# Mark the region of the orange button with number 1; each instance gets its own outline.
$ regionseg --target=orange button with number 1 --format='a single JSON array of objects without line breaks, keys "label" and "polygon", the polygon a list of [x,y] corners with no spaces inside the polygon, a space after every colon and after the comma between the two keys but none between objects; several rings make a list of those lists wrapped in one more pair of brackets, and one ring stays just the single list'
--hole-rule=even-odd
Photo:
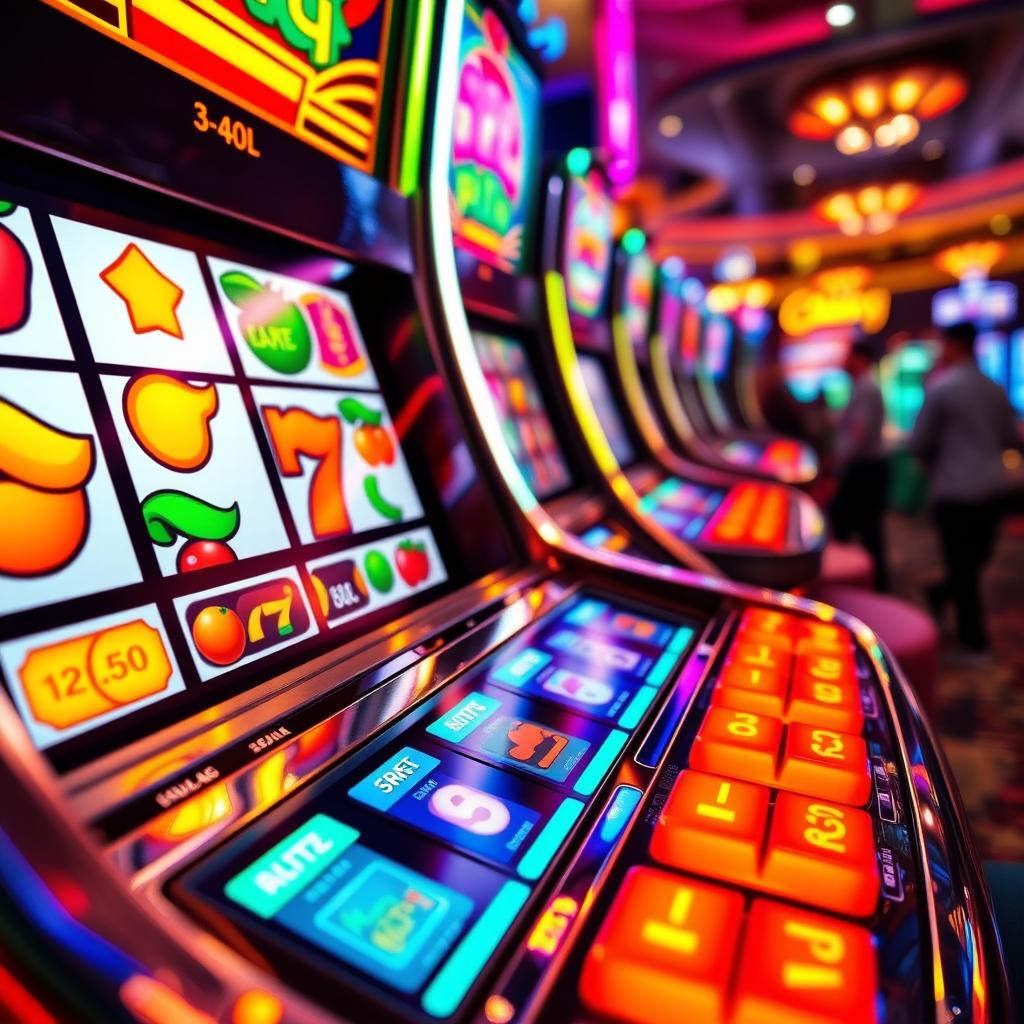
[{"label": "orange button with number 1", "polygon": [[752,906],[740,965],[733,1024],[875,1024],[877,1017],[877,954],[868,929],[760,899]]},{"label": "orange button with number 1", "polygon": [[778,774],[778,785],[782,788],[855,806],[865,806],[870,795],[871,786],[865,741],[860,737],[800,723],[792,723],[788,729],[783,757]]},{"label": "orange button with number 1", "polygon": [[584,962],[579,991],[584,1004],[597,1013],[622,1020],[655,1024],[678,1024],[684,1008],[688,1024],[720,1024],[724,1021],[726,991],[734,960],[745,901],[739,894],[691,881],[654,869],[634,866],[629,872]]},{"label": "orange button with number 1", "polygon": [[855,916],[869,916],[876,909],[880,888],[878,864],[871,819],[864,811],[788,793],[780,793],[776,802],[763,871],[764,887],[781,895],[827,909]]},{"label": "orange button with number 1", "polygon": [[778,671],[736,664],[724,668],[713,692],[712,699],[713,703],[735,709],[781,717],[783,712],[788,679]]},{"label": "orange button with number 1", "polygon": [[691,768],[748,781],[772,784],[775,778],[776,762],[782,739],[783,726],[781,720],[748,712],[716,707],[712,707],[705,718],[690,753],[689,763]]},{"label": "orange button with number 1", "polygon": [[740,630],[748,629],[761,632],[778,634],[793,637],[802,624],[800,619],[787,613],[771,608],[750,607],[745,610],[740,621]]},{"label": "orange button with number 1", "polygon": [[686,769],[679,776],[664,807],[652,837],[651,854],[657,860],[667,865],[745,884],[756,884],[761,849],[767,825],[770,791],[760,786],[731,780]]}]

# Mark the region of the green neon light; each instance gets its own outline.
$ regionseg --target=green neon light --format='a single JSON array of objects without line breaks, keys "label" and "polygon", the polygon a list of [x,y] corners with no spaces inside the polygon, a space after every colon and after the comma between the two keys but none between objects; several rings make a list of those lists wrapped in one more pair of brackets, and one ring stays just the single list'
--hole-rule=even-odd
[{"label": "green neon light", "polygon": [[421,0],[418,9],[413,41],[411,65],[407,94],[402,153],[399,176],[399,189],[404,196],[413,195],[419,184],[419,169],[422,156],[422,145],[429,80],[431,48],[431,37],[436,5],[435,0]]},{"label": "green neon light", "polygon": [[569,151],[566,158],[566,168],[571,175],[578,177],[585,175],[590,168],[592,160],[590,151],[580,146]]},{"label": "green neon light", "polygon": [[622,247],[627,254],[635,256],[640,254],[646,245],[646,237],[644,232],[640,229],[634,227],[627,230],[624,234],[621,241]]}]

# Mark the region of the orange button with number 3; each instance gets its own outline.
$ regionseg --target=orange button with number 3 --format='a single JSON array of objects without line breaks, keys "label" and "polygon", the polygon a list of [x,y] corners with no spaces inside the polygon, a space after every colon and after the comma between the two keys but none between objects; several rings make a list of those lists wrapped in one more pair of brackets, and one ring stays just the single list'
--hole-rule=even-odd
[{"label": "orange button with number 3", "polygon": [[783,758],[778,772],[778,784],[781,788],[854,806],[865,806],[870,795],[871,786],[865,741],[860,737],[800,723],[793,723],[788,728]]},{"label": "orange button with number 3", "polygon": [[721,1024],[724,1020],[727,985],[733,966],[744,905],[743,898],[738,894],[645,867],[633,867],[629,872],[584,962],[579,991],[584,1004],[597,1013],[625,1021],[677,1024],[683,1011],[689,1024]]},{"label": "orange button with number 3", "polygon": [[759,899],[752,906],[740,965],[733,1024],[875,1024],[877,1020],[877,957],[871,934],[867,929]]},{"label": "orange button with number 3", "polygon": [[696,771],[686,770],[680,774],[663,809],[652,838],[651,855],[663,864],[745,884],[756,884],[761,850],[767,825],[770,791],[762,786],[730,780]]},{"label": "orange button with number 3", "polygon": [[871,819],[864,811],[788,793],[780,793],[775,806],[763,871],[764,886],[780,895],[853,916],[869,916],[876,909],[880,888],[878,864]]},{"label": "orange button with number 3", "polygon": [[783,726],[781,721],[767,716],[724,708],[712,707],[705,718],[690,753],[690,767],[712,773],[749,781],[771,784],[775,777],[776,762],[782,739]]}]

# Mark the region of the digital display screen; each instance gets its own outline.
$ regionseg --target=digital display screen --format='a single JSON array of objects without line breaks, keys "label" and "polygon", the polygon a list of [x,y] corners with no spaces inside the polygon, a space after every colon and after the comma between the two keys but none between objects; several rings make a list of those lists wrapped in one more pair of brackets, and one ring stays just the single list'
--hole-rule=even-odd
[{"label": "digital display screen", "polygon": [[564,232],[564,270],[570,311],[588,319],[598,317],[605,308],[613,251],[612,223],[613,203],[601,172],[594,168],[584,176],[570,175],[567,180],[566,216]]},{"label": "digital display screen", "polygon": [[1011,402],[1019,415],[1024,416],[1024,328],[1019,328],[1010,335],[1011,370],[1010,375],[1009,395]]},{"label": "digital display screen", "polygon": [[[297,5],[254,0],[207,0],[199,6],[178,2],[154,3],[143,0],[48,0],[57,8],[195,82],[238,104],[335,159],[371,173],[374,169],[385,86],[386,60],[392,0],[369,0]],[[224,121],[204,103],[195,104],[196,131],[220,134],[227,145],[258,159],[260,141],[254,127],[229,117]]]},{"label": "digital display screen", "polygon": [[567,488],[572,482],[569,470],[549,417],[536,379],[522,343],[517,340],[474,331],[474,339],[481,365],[499,416],[506,441],[534,494],[541,500]]},{"label": "digital display screen", "polygon": [[391,606],[407,610],[451,577],[407,461],[403,441],[415,425],[408,414],[394,422],[343,280],[354,268],[323,258],[341,288],[268,268],[255,258],[236,259],[197,240],[86,208],[33,199],[0,209],[0,252],[6,285],[0,308],[0,654],[4,680],[36,746],[47,751],[131,717],[150,726],[154,705],[164,705],[166,722],[278,673],[352,635],[365,617]]},{"label": "digital display screen", "polygon": [[600,423],[614,455],[620,466],[627,466],[636,460],[636,453],[612,393],[605,368],[598,357],[588,353],[578,353],[578,360],[586,388]]},{"label": "digital display screen", "polygon": [[719,316],[711,316],[706,320],[703,336],[702,355],[703,369],[710,379],[716,382],[723,381],[727,374],[733,338],[733,327],[727,318]]},{"label": "digital display screen", "polygon": [[575,826],[675,673],[695,638],[696,624],[635,608],[597,594],[576,595],[390,728],[382,737],[267,814],[171,884],[173,894],[232,941],[240,929],[273,959],[292,983],[323,1000],[345,994],[446,1018],[459,1010],[493,954],[526,907],[534,885],[558,859]]},{"label": "digital display screen", "polygon": [[725,489],[700,485],[670,476],[642,497],[640,505],[641,511],[652,516],[658,523],[676,536],[691,542],[699,538],[713,515],[720,507],[727,493]]},{"label": "digital display screen", "polygon": [[622,311],[629,337],[636,349],[646,346],[650,326],[656,267],[648,253],[644,251],[628,259],[622,290]]},{"label": "digital display screen", "polygon": [[512,274],[524,269],[531,253],[534,213],[538,195],[539,151],[540,85],[535,73],[516,47],[500,17],[474,0],[467,0],[460,50],[459,82],[454,115],[453,148],[449,176],[454,225],[455,245],[487,264]]},{"label": "digital display screen", "polygon": [[975,343],[975,354],[979,368],[984,374],[1004,388],[1008,385],[1009,355],[1008,339],[1006,333],[995,331],[987,331],[978,334]]}]

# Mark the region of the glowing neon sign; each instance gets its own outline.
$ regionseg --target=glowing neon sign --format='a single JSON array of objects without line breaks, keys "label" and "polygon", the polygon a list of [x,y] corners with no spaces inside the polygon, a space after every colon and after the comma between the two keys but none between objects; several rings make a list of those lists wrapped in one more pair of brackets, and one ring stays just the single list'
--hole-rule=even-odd
[{"label": "glowing neon sign", "polygon": [[592,168],[586,175],[569,177],[564,243],[564,255],[569,306],[571,311],[585,317],[592,318],[600,314],[604,304],[612,255],[612,201],[607,191],[601,172]]},{"label": "glowing neon sign", "polygon": [[801,337],[823,328],[860,326],[867,333],[875,333],[883,329],[888,320],[891,306],[891,293],[885,288],[869,285],[871,274],[869,269],[862,267],[844,267],[821,272],[813,278],[811,287],[799,288],[787,295],[780,306],[779,321],[781,329],[791,337]]},{"label": "glowing neon sign", "polygon": [[532,71],[513,46],[506,28],[496,15],[469,2],[464,20],[459,81],[454,120],[452,156],[449,176],[456,246],[500,269],[513,273],[522,268],[535,195],[534,178],[536,173],[535,126],[539,112],[540,91]]},{"label": "glowing neon sign", "polygon": [[311,4],[301,0],[205,0],[200,5],[177,2],[155,3],[144,0],[47,0],[53,6],[262,117],[335,159],[372,173],[375,165],[392,0],[352,0]]}]

